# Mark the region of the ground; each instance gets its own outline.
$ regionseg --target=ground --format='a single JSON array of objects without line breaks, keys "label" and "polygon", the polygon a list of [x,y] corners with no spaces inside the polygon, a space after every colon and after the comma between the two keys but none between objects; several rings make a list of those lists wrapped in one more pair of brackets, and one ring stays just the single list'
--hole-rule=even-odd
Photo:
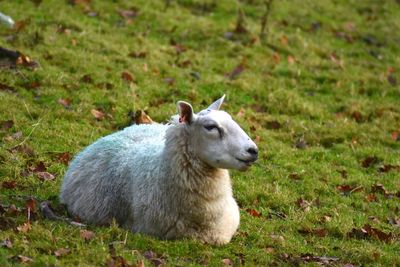
[{"label": "ground", "polygon": [[[264,36],[260,37],[261,22],[266,6],[262,0],[224,1],[201,0],[149,1],[98,1],[94,0],[42,1],[2,0],[0,10],[18,22],[12,30],[0,24],[0,47],[17,50],[38,64],[20,63],[15,66],[1,58],[0,85],[0,266],[27,264],[35,266],[120,266],[163,265],[176,266],[277,265],[400,266],[400,89],[399,84],[400,48],[400,2],[395,0],[379,1],[320,1],[280,0],[272,3]],[[248,172],[231,172],[234,195],[241,209],[241,226],[230,244],[218,247],[200,243],[194,240],[166,241],[131,233],[115,225],[99,227],[73,225],[66,221],[54,220],[39,211],[39,204],[47,200],[58,216],[67,217],[58,200],[59,189],[70,158],[98,138],[121,129],[142,118],[135,115],[143,111],[155,121],[164,123],[175,112],[177,100],[189,101],[198,112],[223,94],[227,95],[223,109],[229,112],[259,145],[260,159]],[[237,27],[238,9],[244,14],[244,23]]]}]

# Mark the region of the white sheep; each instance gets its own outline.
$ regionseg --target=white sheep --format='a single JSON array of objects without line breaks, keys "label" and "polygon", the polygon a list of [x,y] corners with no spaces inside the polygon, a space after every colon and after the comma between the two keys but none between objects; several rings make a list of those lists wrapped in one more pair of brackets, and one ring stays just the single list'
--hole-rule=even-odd
[{"label": "white sheep", "polygon": [[232,190],[228,169],[246,170],[257,158],[258,150],[256,145],[232,118],[228,113],[219,110],[224,96],[196,115],[190,104],[182,101],[177,102],[179,113],[171,124],[133,125],[123,130],[100,139],[81,152],[71,163],[63,181],[60,198],[62,203],[66,204],[69,212],[87,222],[97,224],[108,224],[114,219],[122,226],[136,232],[155,236],[164,239],[195,238],[207,243],[216,244],[224,244],[229,242],[239,226],[239,210],[236,202],[232,196]]}]

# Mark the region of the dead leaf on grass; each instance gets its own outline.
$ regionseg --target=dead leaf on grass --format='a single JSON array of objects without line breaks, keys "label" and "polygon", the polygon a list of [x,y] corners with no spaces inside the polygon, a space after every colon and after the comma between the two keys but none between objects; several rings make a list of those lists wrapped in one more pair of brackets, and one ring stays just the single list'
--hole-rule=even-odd
[{"label": "dead leaf on grass", "polygon": [[226,259],[221,260],[222,264],[226,266],[233,266],[233,261],[230,259],[226,258]]},{"label": "dead leaf on grass", "polygon": [[17,151],[23,153],[28,156],[31,157],[35,156],[35,153],[31,147],[26,144],[22,144],[15,146],[12,148],[8,150],[12,152],[13,152]]},{"label": "dead leaf on grass", "polygon": [[60,98],[59,100],[58,98],[58,103],[62,105],[63,106],[65,107],[63,108],[69,109],[72,102],[73,101],[69,98]]},{"label": "dead leaf on grass", "polygon": [[395,165],[387,164],[382,165],[384,166],[379,167],[378,171],[384,173],[388,172],[392,170],[400,171],[400,165]]},{"label": "dead leaf on grass", "polygon": [[[15,93],[16,91],[16,89],[8,85],[1,83],[0,84],[0,89],[1,91],[5,91],[11,93]],[[1,61],[0,63],[0,69],[1,67]]]},{"label": "dead leaf on grass", "polygon": [[261,217],[262,215],[262,213],[257,211],[258,210],[247,208],[246,211],[247,213],[254,217]]},{"label": "dead leaf on grass", "polygon": [[387,243],[391,242],[393,238],[393,234],[391,233],[386,233],[376,228],[375,228],[368,224],[365,224],[362,228],[358,229],[357,228],[353,228],[348,234],[349,237],[354,238],[364,239],[367,238],[373,238]]},{"label": "dead leaf on grass", "polygon": [[135,82],[135,78],[134,78],[133,74],[129,73],[131,72],[125,71],[121,73],[121,78],[127,82]]},{"label": "dead leaf on grass", "polygon": [[58,258],[68,254],[72,251],[71,250],[67,248],[61,248],[57,249],[54,253],[54,255]]},{"label": "dead leaf on grass", "polygon": [[135,52],[131,52],[127,55],[130,57],[135,58],[146,58],[147,54],[145,51],[141,51],[139,52],[133,51]]},{"label": "dead leaf on grass", "polygon": [[13,260],[18,261],[22,263],[28,263],[33,262],[33,259],[29,257],[21,255],[17,255],[17,256],[12,257]]},{"label": "dead leaf on grass", "polygon": [[14,189],[16,187],[17,183],[15,180],[10,180],[12,181],[3,181],[2,184],[2,188],[10,189]]},{"label": "dead leaf on grass", "polygon": [[240,74],[245,70],[245,67],[243,63],[241,64],[240,64],[233,69],[230,73],[225,74],[226,77],[231,80],[237,79]]},{"label": "dead leaf on grass", "polygon": [[400,136],[399,132],[395,131],[394,130],[391,134],[391,136],[392,140],[396,141],[400,141]]},{"label": "dead leaf on grass", "polygon": [[87,230],[81,230],[80,233],[81,238],[82,238],[86,241],[88,241],[94,238],[95,237],[95,233],[91,231]]},{"label": "dead leaf on grass", "polygon": [[12,248],[13,246],[13,245],[10,239],[5,239],[1,241],[0,244],[0,249],[1,247]]},{"label": "dead leaf on grass", "polygon": [[159,266],[165,264],[165,260],[154,252],[152,251],[145,251],[143,255],[145,258],[152,262],[154,266]]},{"label": "dead leaf on grass", "polygon": [[279,122],[275,120],[271,120],[273,121],[267,121],[266,124],[266,128],[269,129],[280,129],[282,126],[283,125]]},{"label": "dead leaf on grass", "polygon": [[63,153],[59,153],[56,155],[57,161],[65,165],[68,165],[69,161],[70,163],[71,158],[71,154],[68,152],[61,152]]},{"label": "dead leaf on grass", "polygon": [[45,181],[50,181],[55,179],[55,176],[52,174],[48,172],[38,172],[35,174],[37,174],[40,180]]},{"label": "dead leaf on grass", "polygon": [[0,128],[1,130],[5,131],[13,127],[14,123],[13,120],[7,120],[5,121],[1,121],[0,124]]},{"label": "dead leaf on grass", "polygon": [[371,167],[371,166],[375,165],[381,161],[375,156],[370,156],[366,158],[360,163],[362,163],[362,167],[367,168]]},{"label": "dead leaf on grass", "polygon": [[21,225],[17,226],[17,228],[16,228],[18,232],[26,233],[30,231],[31,229],[32,228],[30,223],[29,222],[29,221]]},{"label": "dead leaf on grass", "polygon": [[105,115],[106,115],[105,113],[101,111],[96,109],[92,109],[91,112],[91,114],[98,120],[100,120],[104,119]]}]

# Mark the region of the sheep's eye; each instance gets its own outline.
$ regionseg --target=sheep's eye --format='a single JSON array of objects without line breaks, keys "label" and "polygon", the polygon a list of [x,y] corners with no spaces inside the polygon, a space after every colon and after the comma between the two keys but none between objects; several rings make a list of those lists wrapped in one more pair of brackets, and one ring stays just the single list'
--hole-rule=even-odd
[{"label": "sheep's eye", "polygon": [[205,125],[204,128],[209,131],[211,131],[215,129],[217,129],[219,128],[215,125]]}]

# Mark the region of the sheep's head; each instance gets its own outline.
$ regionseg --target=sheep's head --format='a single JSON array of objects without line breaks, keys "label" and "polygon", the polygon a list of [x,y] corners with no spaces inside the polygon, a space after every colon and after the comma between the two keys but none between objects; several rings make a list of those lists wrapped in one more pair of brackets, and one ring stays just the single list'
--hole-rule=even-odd
[{"label": "sheep's head", "polygon": [[189,145],[192,153],[196,155],[199,159],[211,166],[216,168],[246,170],[253,163],[257,160],[258,154],[258,149],[256,145],[234,120],[228,113],[219,110],[224,98],[224,96],[212,104],[206,109],[196,114],[193,112],[193,108],[189,103],[182,101],[178,101],[179,119],[179,123],[186,124],[185,126],[188,131]]}]

